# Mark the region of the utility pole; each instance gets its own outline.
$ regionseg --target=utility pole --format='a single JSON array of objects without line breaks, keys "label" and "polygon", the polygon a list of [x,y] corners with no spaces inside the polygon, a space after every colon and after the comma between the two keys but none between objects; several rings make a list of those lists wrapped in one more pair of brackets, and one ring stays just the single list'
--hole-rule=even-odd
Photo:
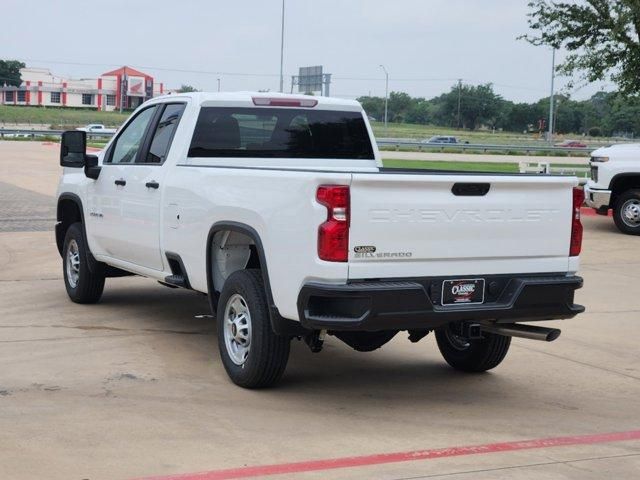
[{"label": "utility pole", "polygon": [[555,68],[555,55],[556,49],[553,47],[552,54],[551,82],[550,103],[549,115],[548,136],[549,145],[553,145],[553,133],[554,111],[554,90]]},{"label": "utility pole", "polygon": [[457,128],[460,129],[461,127],[460,120],[461,120],[460,116],[461,112],[461,95],[462,79],[458,79],[458,95],[457,116]]},{"label": "utility pole", "polygon": [[380,66],[383,70],[385,74],[386,79],[385,86],[385,100],[384,123],[384,128],[385,136],[387,136],[388,130],[388,95],[389,75],[387,70],[384,65],[381,64]]},{"label": "utility pole", "polygon": [[284,33],[285,11],[285,0],[282,0],[282,7],[281,30],[281,41],[280,64],[280,85],[279,92],[283,93],[284,86],[283,67],[284,45]]}]

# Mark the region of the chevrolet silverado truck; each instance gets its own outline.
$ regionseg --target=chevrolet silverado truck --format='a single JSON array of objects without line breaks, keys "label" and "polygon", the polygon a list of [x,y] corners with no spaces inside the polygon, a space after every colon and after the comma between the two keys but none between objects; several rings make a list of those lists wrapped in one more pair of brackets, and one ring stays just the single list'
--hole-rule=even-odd
[{"label": "chevrolet silverado truck", "polygon": [[615,224],[620,231],[627,234],[640,235],[640,144],[619,144],[597,149],[591,154],[590,163],[591,178],[585,187],[586,205],[595,209],[596,213],[606,216],[611,208]]},{"label": "chevrolet silverado truck", "polygon": [[513,336],[552,341],[561,333],[557,329],[522,323],[574,317],[585,309],[574,303],[574,291],[583,285],[577,274],[582,237],[580,206],[584,200],[576,178],[544,175],[476,173],[384,168],[364,109],[357,102],[330,98],[262,93],[190,93],[155,98],[140,106],[98,155],[86,154],[86,132],[64,132],[59,160],[64,168],[58,191],[56,238],[61,257],[66,290],[73,303],[98,303],[107,278],[128,275],[146,276],[168,287],[190,289],[207,295],[217,323],[217,340],[222,363],[233,383],[251,389],[274,384],[284,373],[292,340],[304,340],[313,352],[320,351],[328,334],[359,351],[373,351],[406,330],[410,342],[417,342],[433,331],[444,360],[459,371],[483,372],[503,362]]}]

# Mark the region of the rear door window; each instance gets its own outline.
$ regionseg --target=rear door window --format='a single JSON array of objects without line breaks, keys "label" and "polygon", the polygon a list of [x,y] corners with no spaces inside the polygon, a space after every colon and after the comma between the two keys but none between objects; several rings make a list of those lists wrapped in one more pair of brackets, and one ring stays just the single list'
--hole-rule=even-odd
[{"label": "rear door window", "polygon": [[358,112],[317,110],[289,108],[245,108],[223,107],[202,107],[200,113],[189,150],[189,157],[319,158],[336,159],[373,159],[374,155],[369,135],[362,114]]},{"label": "rear door window", "polygon": [[176,129],[185,108],[185,104],[167,104],[160,118],[152,139],[149,150],[144,158],[139,159],[144,163],[160,164],[163,163],[168,153]]}]

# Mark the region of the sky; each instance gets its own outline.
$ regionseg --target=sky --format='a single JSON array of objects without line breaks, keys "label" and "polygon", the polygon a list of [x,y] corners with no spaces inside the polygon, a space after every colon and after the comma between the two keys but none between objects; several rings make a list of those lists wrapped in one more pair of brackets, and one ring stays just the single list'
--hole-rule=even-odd
[{"label": "sky", "polygon": [[[369,94],[381,96],[385,95],[385,77],[380,65],[384,64],[389,73],[389,91],[405,91],[413,96],[431,98],[447,91],[460,79],[467,84],[493,83],[495,91],[508,100],[530,102],[550,95],[551,49],[535,47],[516,37],[527,32],[527,0],[285,0],[284,91],[290,91],[291,77],[301,66],[322,65],[325,73],[332,73],[331,96],[350,98]],[[224,91],[279,89],[281,14],[282,0],[107,0],[99,2],[84,0],[2,0],[2,27],[0,31],[0,58],[23,60],[28,66],[49,68],[56,75],[91,79],[116,67],[128,65],[150,74],[171,89],[187,83],[201,90],[216,91],[218,78]],[[569,91],[574,99],[585,99],[598,91],[615,89],[609,82],[600,82]],[[563,89],[568,79],[556,78],[556,91]],[[556,60],[561,61],[565,53],[559,50]]]}]

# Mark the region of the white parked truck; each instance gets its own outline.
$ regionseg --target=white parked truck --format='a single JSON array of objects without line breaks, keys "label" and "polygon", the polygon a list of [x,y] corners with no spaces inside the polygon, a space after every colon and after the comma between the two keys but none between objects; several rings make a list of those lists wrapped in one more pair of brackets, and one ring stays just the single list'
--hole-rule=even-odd
[{"label": "white parked truck", "polygon": [[619,144],[600,148],[592,152],[590,160],[591,178],[585,187],[585,197],[586,205],[593,208],[601,215],[607,215],[612,208],[614,221],[620,231],[627,234],[640,235],[640,144]]},{"label": "white parked truck", "polygon": [[585,308],[574,303],[574,291],[583,285],[577,274],[582,235],[579,207],[583,200],[576,178],[542,175],[467,173],[384,168],[367,118],[358,102],[331,98],[260,93],[190,93],[152,99],[138,108],[99,155],[86,155],[85,132],[65,132],[60,149],[63,172],[58,191],[56,241],[62,258],[66,291],[73,302],[92,303],[100,299],[106,278],[134,274],[157,280],[163,285],[190,289],[207,294],[217,321],[219,351],[226,371],[237,385],[252,388],[274,384],[284,372],[292,339],[303,339],[313,351],[320,351],[326,335],[333,335],[358,351],[376,350],[404,330],[415,343],[433,331],[445,360],[456,369],[475,372],[489,370],[503,361],[513,336],[553,341],[560,330],[520,323],[573,317]]},{"label": "white parked truck", "polygon": [[83,127],[79,128],[75,130],[87,132],[86,133],[90,134],[114,134],[117,130],[112,128],[108,128],[101,124],[89,124]]}]

